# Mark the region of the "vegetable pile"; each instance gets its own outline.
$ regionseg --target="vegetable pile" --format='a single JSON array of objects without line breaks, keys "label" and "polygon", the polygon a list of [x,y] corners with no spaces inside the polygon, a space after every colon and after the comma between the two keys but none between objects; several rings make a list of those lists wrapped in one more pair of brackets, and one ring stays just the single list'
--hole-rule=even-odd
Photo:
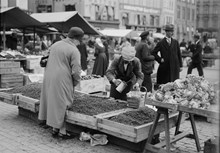
[{"label": "vegetable pile", "polygon": [[88,95],[79,93],[80,92],[75,92],[73,105],[68,109],[71,110],[74,112],[80,113],[88,115],[96,115],[102,113],[108,112],[125,108],[127,108],[127,103],[117,102],[117,101],[104,98],[100,98],[92,97]]},{"label": "vegetable pile", "polygon": [[81,76],[81,80],[88,80],[97,78],[101,78],[101,76],[99,75],[91,74],[93,75],[89,75]]},{"label": "vegetable pile", "polygon": [[156,112],[152,109],[148,107],[142,107],[137,110],[134,110],[123,113],[116,116],[111,117],[107,120],[109,120],[121,123],[128,125],[135,126],[137,126],[152,122],[154,119],[156,115]]},{"label": "vegetable pile", "polygon": [[173,82],[171,82],[161,85],[159,89],[156,92],[149,96],[151,99],[165,103],[178,104],[190,107],[191,108],[199,108],[206,109],[210,106],[210,102],[214,100],[215,98],[215,93],[213,85],[212,85],[206,80],[202,77],[197,76],[192,74],[188,74],[186,78],[182,79],[178,79]]},{"label": "vegetable pile", "polygon": [[30,84],[23,86],[16,87],[9,90],[5,90],[4,92],[12,94],[18,93],[31,98],[38,99],[38,100],[40,99],[41,89],[42,83],[33,83],[31,84]]}]

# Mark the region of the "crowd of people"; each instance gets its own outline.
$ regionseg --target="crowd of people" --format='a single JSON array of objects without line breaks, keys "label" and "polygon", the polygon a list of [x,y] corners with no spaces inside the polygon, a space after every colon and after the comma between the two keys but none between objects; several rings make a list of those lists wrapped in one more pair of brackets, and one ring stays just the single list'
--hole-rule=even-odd
[{"label": "crowd of people", "polygon": [[[136,90],[140,91],[147,88],[147,92],[151,92],[162,84],[174,81],[180,77],[180,72],[182,71],[183,63],[181,53],[181,46],[185,45],[185,43],[180,43],[172,37],[174,32],[174,26],[170,24],[165,26],[165,38],[155,42],[150,35],[149,31],[142,32],[140,36],[141,40],[133,44],[129,40],[123,37],[120,43],[112,38],[108,38],[105,36],[99,36],[92,39],[85,35],[83,30],[78,27],[72,27],[69,31],[66,37],[61,36],[49,45],[45,36],[41,44],[45,47],[45,50],[49,50],[49,54],[45,70],[40,101],[39,118],[42,122],[42,125],[47,125],[53,127],[52,136],[65,139],[72,138],[72,135],[66,131],[65,122],[65,111],[70,107],[73,102],[75,86],[80,82],[80,78],[82,71],[86,74],[88,74],[88,57],[91,52],[94,56],[94,65],[91,74],[98,75],[102,77],[106,77],[111,85],[110,90],[110,97],[122,100],[127,100],[127,93],[132,90]],[[202,48],[200,42],[200,37],[196,34],[194,37],[194,42],[188,47],[192,54],[192,60],[188,68],[187,74],[191,73],[193,68],[197,68],[200,76],[204,76],[201,62]],[[156,87],[152,85],[152,75],[155,62],[158,62],[159,66],[157,70],[156,81]],[[118,50],[116,55],[116,50]]]}]

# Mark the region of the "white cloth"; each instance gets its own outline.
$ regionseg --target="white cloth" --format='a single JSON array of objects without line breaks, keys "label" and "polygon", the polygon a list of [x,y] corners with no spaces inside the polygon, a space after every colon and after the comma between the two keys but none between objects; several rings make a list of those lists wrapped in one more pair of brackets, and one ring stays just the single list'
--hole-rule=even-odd
[{"label": "white cloth", "polygon": [[41,94],[40,100],[39,117],[40,120],[46,120],[47,124],[48,125],[54,128],[58,128],[59,129],[63,127],[65,114],[67,107],[71,105],[73,101],[74,97],[74,88],[80,80],[81,67],[80,66],[80,53],[71,39],[67,38],[58,42],[51,46],[51,49],[47,65],[45,69],[43,84]]}]

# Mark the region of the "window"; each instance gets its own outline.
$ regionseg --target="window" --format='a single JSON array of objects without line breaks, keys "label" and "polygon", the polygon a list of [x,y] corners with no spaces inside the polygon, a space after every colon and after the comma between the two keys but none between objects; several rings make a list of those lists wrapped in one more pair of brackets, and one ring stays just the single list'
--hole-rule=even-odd
[{"label": "window", "polygon": [[154,16],[152,15],[150,15],[150,25],[153,26],[154,24]]},{"label": "window", "polygon": [[203,22],[204,28],[208,28],[208,17],[204,18]]},{"label": "window", "polygon": [[183,7],[182,10],[182,19],[185,19],[185,7]]},{"label": "window", "polygon": [[209,12],[209,6],[208,5],[204,5],[204,14],[208,14]]},{"label": "window", "polygon": [[76,11],[75,5],[65,5],[65,11]]},{"label": "window", "polygon": [[187,8],[187,20],[190,20],[190,8]]},{"label": "window", "polygon": [[180,6],[177,6],[177,18],[180,19],[181,14],[181,10]]},{"label": "window", "polygon": [[196,10],[192,9],[192,17],[191,18],[193,22],[195,19],[195,11]]}]

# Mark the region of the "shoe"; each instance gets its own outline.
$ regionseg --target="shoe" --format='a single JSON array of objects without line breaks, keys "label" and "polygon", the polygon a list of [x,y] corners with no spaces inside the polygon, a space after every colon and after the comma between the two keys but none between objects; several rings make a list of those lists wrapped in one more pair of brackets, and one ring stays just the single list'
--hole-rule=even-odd
[{"label": "shoe", "polygon": [[54,138],[58,138],[59,134],[59,131],[57,131],[53,130],[52,133],[52,137]]},{"label": "shoe", "polygon": [[59,133],[58,136],[59,138],[64,140],[71,139],[75,137],[76,136],[69,133],[63,134]]}]

